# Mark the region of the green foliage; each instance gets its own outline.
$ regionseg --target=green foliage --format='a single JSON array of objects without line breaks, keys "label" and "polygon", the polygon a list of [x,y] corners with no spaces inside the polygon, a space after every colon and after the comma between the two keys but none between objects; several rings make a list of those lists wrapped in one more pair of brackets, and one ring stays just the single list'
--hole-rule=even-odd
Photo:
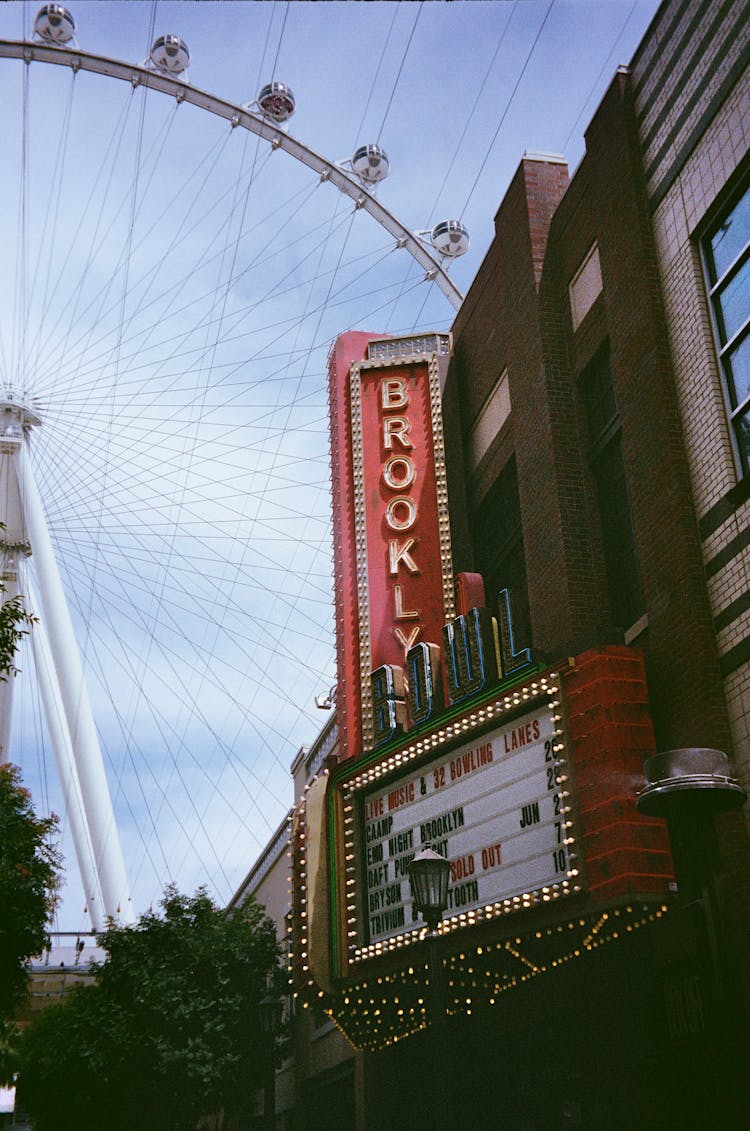
[{"label": "green foliage", "polygon": [[[14,661],[17,649],[21,639],[27,632],[27,626],[33,623],[35,618],[28,613],[24,606],[24,598],[19,595],[2,602],[0,606],[0,679],[4,680],[18,672]],[[0,592],[4,592],[4,587],[0,583]],[[0,530],[4,528],[4,524],[0,524]]]},{"label": "green foliage", "polygon": [[4,763],[0,768],[0,1019],[7,1019],[14,1013],[25,995],[28,973],[27,962],[30,957],[43,951],[46,938],[46,928],[55,905],[59,879],[60,857],[53,839],[57,824],[57,817],[38,818],[35,814],[28,791],[22,786],[18,767]]},{"label": "green foliage", "polygon": [[270,1049],[259,1025],[257,1003],[267,994],[269,976],[279,989],[283,982],[273,924],[253,900],[231,914],[218,909],[203,890],[188,898],[169,888],[161,904],[162,914],[147,912],[133,928],[112,926],[98,938],[108,958],[95,968],[95,986],[77,988],[62,1005],[46,1011],[27,1029],[22,1042],[19,1079],[19,1105],[33,1114],[38,1131],[66,1131],[98,1123],[112,1131],[134,1131],[148,1125],[178,1131],[194,1128],[201,1117],[222,1110],[228,1115],[245,1113],[254,1087],[260,1085]]},{"label": "green foliage", "polygon": [[0,1084],[8,1085],[12,1083],[17,1066],[19,1041],[20,1035],[18,1027],[12,1022],[0,1018]]}]

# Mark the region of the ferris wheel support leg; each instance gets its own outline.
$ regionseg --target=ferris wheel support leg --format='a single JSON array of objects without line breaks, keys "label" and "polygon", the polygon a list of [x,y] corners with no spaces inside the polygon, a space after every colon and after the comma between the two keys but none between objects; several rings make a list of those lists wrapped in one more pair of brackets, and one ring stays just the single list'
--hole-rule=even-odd
[{"label": "ferris wheel support leg", "polygon": [[[15,678],[12,672],[8,672],[0,682],[0,765],[6,763],[10,760],[10,748]],[[17,577],[6,576],[2,578],[3,591],[0,598],[3,603],[16,597],[19,592]]]},{"label": "ferris wheel support leg", "polygon": [[[86,815],[78,772],[67,726],[58,683],[42,619],[33,626],[30,636],[35,669],[50,740],[56,759],[66,812],[70,826],[86,899],[86,904],[94,931],[104,930],[106,923],[104,902]],[[37,607],[36,597],[31,593],[31,608]]]},{"label": "ferris wheel support leg", "polygon": [[79,778],[84,808],[90,833],[96,867],[100,879],[105,916],[123,924],[133,923],[134,917],[122,853],[100,748],[69,612],[38,490],[24,444],[18,454],[17,472],[25,526],[31,547],[39,589],[40,610],[46,626],[50,652],[57,676],[63,708]]}]

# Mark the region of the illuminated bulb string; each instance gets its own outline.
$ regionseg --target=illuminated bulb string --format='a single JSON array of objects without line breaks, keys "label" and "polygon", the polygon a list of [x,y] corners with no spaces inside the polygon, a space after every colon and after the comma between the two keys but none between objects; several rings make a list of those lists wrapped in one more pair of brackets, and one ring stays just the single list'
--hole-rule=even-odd
[{"label": "illuminated bulb string", "polygon": [[[643,904],[636,908],[631,905],[616,908],[598,915],[573,919],[509,940],[483,944],[445,957],[449,983],[448,1013],[469,1015],[476,1009],[494,1007],[500,995],[544,974],[548,974],[596,949],[661,918],[667,911],[667,906]],[[327,998],[327,1013],[354,1047],[380,1050],[428,1026],[425,1017],[429,967],[412,965],[404,970],[356,982],[338,999]],[[588,934],[580,941],[539,962],[523,953],[523,948],[545,944],[558,937],[562,943],[567,935],[587,930]],[[501,960],[505,957],[519,963],[524,971],[516,973],[491,966],[493,956]],[[612,928],[608,934],[603,933],[609,923]],[[476,959],[482,959],[482,965],[476,964]]]}]

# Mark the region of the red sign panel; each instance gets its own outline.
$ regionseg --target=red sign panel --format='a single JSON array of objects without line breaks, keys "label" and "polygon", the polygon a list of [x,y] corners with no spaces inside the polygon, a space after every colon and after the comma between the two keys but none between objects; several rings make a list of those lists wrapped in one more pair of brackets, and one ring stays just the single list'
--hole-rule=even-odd
[{"label": "red sign panel", "polygon": [[453,585],[437,357],[418,355],[394,359],[353,361],[353,356],[364,353],[364,335],[358,333],[339,337],[331,357],[330,382],[334,491],[335,570],[339,675],[337,704],[343,757],[354,756],[372,745],[371,673],[385,663],[402,668],[407,650],[417,643],[441,643],[443,626],[453,615]]},{"label": "red sign panel", "polygon": [[403,666],[407,650],[417,642],[440,643],[445,619],[441,571],[436,567],[441,555],[428,368],[426,361],[415,365],[359,371],[365,515],[370,655],[372,670],[386,663]]},{"label": "red sign panel", "polygon": [[349,372],[351,364],[365,355],[370,335],[360,332],[351,332],[337,337],[329,359],[329,387],[331,447],[332,505],[334,545],[334,584],[336,620],[337,681],[337,712],[341,758],[353,757],[362,748],[362,722],[359,707],[359,661],[357,579],[354,506],[353,501],[354,482],[349,389]]}]

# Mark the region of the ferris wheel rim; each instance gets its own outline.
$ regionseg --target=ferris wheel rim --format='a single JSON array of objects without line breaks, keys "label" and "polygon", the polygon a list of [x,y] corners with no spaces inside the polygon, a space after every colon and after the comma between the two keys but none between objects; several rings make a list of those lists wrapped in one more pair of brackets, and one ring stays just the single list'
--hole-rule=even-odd
[{"label": "ferris wheel rim", "polygon": [[142,87],[172,96],[180,103],[185,102],[226,121],[234,128],[243,128],[270,143],[273,149],[281,149],[354,201],[355,209],[364,210],[386,231],[396,239],[396,247],[405,249],[425,271],[425,279],[436,284],[457,312],[465,298],[445,269],[439,257],[435,256],[424,242],[366,189],[361,182],[336,163],[331,161],[268,119],[243,106],[201,89],[180,78],[147,67],[65,46],[53,46],[30,41],[0,39],[0,58],[19,59],[27,65],[36,62],[70,67],[75,74],[80,70],[128,82],[135,88]]},{"label": "ferris wheel rim", "polygon": [[[370,325],[374,308],[382,338],[403,295],[422,316],[427,299],[443,320],[445,293],[426,284],[413,256],[394,266],[401,243],[356,217],[369,193],[347,172],[321,158],[323,174],[306,162],[272,161],[289,136],[250,109],[224,102],[224,114],[177,113],[196,89],[146,68],[97,59],[121,70],[119,83],[76,78],[84,52],[0,40],[0,57],[15,57],[1,76],[19,112],[6,114],[9,151],[28,155],[17,186],[8,178],[8,249],[17,241],[15,299],[7,304],[7,393],[24,397],[20,410],[44,421],[29,446],[84,663],[116,814],[125,817],[125,848],[134,906],[147,906],[168,879],[196,874],[224,899],[231,895],[236,842],[260,850],[278,807],[287,808],[288,761],[316,728],[313,693],[330,684],[333,659],[325,392],[325,355],[341,324],[334,309],[348,291],[346,315]],[[45,762],[34,778],[49,810],[60,810],[59,769],[48,793],[47,768],[53,749],[41,713],[37,660],[27,668],[15,735],[37,741],[18,748],[20,765]],[[75,439],[82,478],[60,474]],[[251,188],[264,214],[244,223]],[[311,221],[285,231],[312,198]],[[166,255],[178,234],[191,259]],[[192,609],[186,579],[200,578],[200,594]],[[300,647],[288,643],[304,616],[307,632]],[[328,178],[352,187],[336,196],[323,189]],[[115,404],[128,410],[110,442]],[[151,476],[148,452],[158,451],[159,474]],[[151,265],[164,263],[166,278],[153,282]],[[76,838],[65,799],[67,845]],[[305,488],[318,494],[297,503],[291,492]],[[238,111],[246,132],[237,134],[229,110]],[[100,380],[110,358],[115,384]],[[171,96],[148,103],[148,87]],[[285,190],[264,200],[270,180]],[[158,192],[163,176],[172,178],[169,195]],[[290,336],[276,362],[273,346]],[[210,198],[210,234],[202,205]],[[162,205],[175,222],[160,224]],[[218,468],[218,493],[207,460]],[[274,581],[283,559],[285,584]],[[218,181],[202,173],[220,169]]]}]

